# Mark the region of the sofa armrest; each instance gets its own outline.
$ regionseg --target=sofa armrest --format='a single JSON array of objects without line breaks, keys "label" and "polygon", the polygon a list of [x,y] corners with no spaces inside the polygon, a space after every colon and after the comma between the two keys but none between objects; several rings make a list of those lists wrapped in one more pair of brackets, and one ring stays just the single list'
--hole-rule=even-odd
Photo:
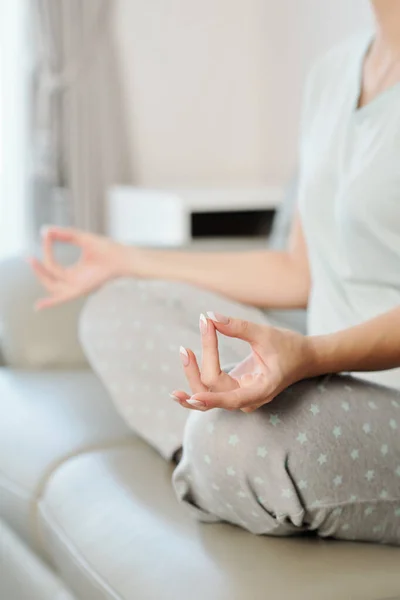
[{"label": "sofa armrest", "polygon": [[[78,321],[80,312],[85,300],[81,299],[40,312],[35,312],[33,308],[35,301],[44,295],[44,290],[35,277],[24,257],[13,257],[0,262],[0,353],[5,364],[12,367],[33,369],[46,368],[83,368],[88,366],[78,338]],[[69,262],[65,253],[63,262]]]}]

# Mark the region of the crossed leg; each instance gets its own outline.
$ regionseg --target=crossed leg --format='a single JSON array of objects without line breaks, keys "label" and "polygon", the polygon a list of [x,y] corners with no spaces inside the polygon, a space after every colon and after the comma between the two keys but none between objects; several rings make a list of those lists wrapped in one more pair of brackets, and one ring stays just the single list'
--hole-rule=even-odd
[{"label": "crossed leg", "polygon": [[[168,391],[186,386],[178,354],[180,344],[198,350],[200,341],[197,324],[199,313],[211,310],[258,322],[267,322],[264,314],[259,310],[241,305],[195,287],[178,283],[120,280],[104,287],[87,302],[81,321],[81,339],[91,364],[107,388],[116,406],[134,430],[169,460],[183,444],[182,458],[174,473],[173,481],[178,497],[196,517],[204,521],[229,521],[257,534],[290,535],[312,530],[322,536],[400,544],[400,397],[396,392],[346,377],[336,376],[299,382],[284,392],[270,404],[251,414],[217,409],[203,413],[186,411],[169,399]],[[240,361],[248,352],[244,343],[221,337],[220,350],[222,363],[230,364]]]}]

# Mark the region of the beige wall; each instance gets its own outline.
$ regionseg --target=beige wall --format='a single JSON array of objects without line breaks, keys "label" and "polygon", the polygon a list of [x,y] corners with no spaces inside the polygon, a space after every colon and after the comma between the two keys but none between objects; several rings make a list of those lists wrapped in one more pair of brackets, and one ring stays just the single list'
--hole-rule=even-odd
[{"label": "beige wall", "polygon": [[144,185],[230,185],[280,184],[288,178],[295,168],[298,120],[301,89],[305,74],[314,57],[352,31],[369,24],[370,17],[366,0],[117,0],[115,28],[121,60],[126,102],[130,113],[129,127],[132,140],[135,182]]}]

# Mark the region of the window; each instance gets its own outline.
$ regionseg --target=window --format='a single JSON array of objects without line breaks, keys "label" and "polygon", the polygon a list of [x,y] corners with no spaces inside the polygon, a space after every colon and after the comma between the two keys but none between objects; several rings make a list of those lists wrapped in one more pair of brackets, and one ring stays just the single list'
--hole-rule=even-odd
[{"label": "window", "polygon": [[28,169],[28,91],[29,54],[27,50],[27,16],[28,4],[27,0],[0,1],[0,258],[25,249],[28,243],[27,213]]}]

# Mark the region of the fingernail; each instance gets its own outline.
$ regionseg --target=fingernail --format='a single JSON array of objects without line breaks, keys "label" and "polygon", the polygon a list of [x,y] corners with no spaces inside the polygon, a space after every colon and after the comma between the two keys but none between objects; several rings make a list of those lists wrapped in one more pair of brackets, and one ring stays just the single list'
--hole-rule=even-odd
[{"label": "fingernail", "polygon": [[230,320],[229,317],[227,317],[217,312],[209,311],[207,311],[207,314],[210,319],[216,322],[218,322],[224,324],[228,324]]},{"label": "fingernail", "polygon": [[185,367],[189,365],[189,356],[187,350],[182,346],[180,346],[179,350],[182,363]]},{"label": "fingernail", "polygon": [[199,326],[201,334],[204,335],[207,333],[208,326],[206,317],[201,313],[200,315]]},{"label": "fingernail", "polygon": [[205,403],[193,397],[190,398],[186,400],[186,402],[191,405],[194,406],[201,407],[199,406],[204,407],[205,405]]},{"label": "fingernail", "polygon": [[180,403],[179,397],[178,399],[175,395],[174,395],[170,393],[169,396],[170,398],[179,403]]}]

